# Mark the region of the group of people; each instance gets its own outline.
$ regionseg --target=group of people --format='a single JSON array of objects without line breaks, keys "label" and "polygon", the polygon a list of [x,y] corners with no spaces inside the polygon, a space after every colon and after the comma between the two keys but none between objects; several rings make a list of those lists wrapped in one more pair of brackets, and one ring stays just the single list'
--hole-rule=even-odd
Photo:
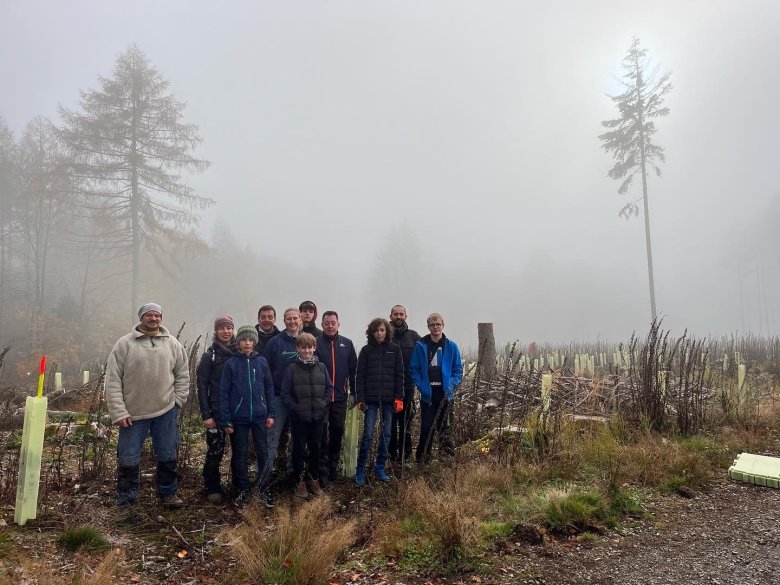
[{"label": "group of people", "polygon": [[[325,310],[317,328],[317,306],[308,300],[284,311],[282,331],[276,327],[276,311],[271,305],[260,306],[256,324],[237,327],[229,314],[215,318],[212,344],[202,356],[197,369],[198,398],[206,436],[207,449],[203,471],[206,500],[216,504],[223,502],[220,468],[228,438],[231,446],[231,476],[238,506],[248,503],[253,489],[247,468],[250,439],[255,453],[256,492],[267,506],[273,505],[269,484],[279,451],[284,449],[289,428],[293,455],[275,467],[278,476],[292,475],[295,497],[306,498],[319,494],[337,477],[348,408],[357,407],[364,415],[363,433],[360,440],[355,480],[358,486],[366,485],[369,456],[378,420],[380,432],[374,470],[378,481],[390,481],[386,459],[400,461],[413,458],[422,466],[429,461],[434,437],[438,435],[440,452],[452,453],[449,425],[452,401],[463,372],[459,346],[443,334],[444,318],[437,312],[427,317],[428,334],[423,337],[408,327],[406,309],[399,304],[391,308],[390,318],[375,317],[366,328],[366,345],[357,353],[351,340],[339,334],[339,313]],[[176,448],[178,441],[177,413],[187,400],[189,384],[188,358],[183,347],[162,324],[162,307],[152,302],[139,309],[139,323],[116,343],[109,356],[106,373],[106,402],[112,421],[120,427],[117,454],[117,504],[124,507],[138,502],[141,449],[150,433],[157,462],[157,491],[164,508],[179,508],[185,504],[177,495]],[[414,454],[410,422],[414,414],[415,390],[420,398],[420,437]]]}]

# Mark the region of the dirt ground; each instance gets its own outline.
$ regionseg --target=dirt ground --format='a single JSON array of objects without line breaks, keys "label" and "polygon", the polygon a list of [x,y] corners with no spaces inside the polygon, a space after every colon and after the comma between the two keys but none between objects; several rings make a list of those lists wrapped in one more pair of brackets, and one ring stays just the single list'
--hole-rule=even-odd
[{"label": "dirt ground", "polygon": [[[739,583],[748,585],[780,583],[780,490],[742,484],[718,477],[707,491],[693,494],[691,498],[674,495],[654,495],[644,503],[647,519],[626,521],[620,529],[603,535],[595,542],[548,540],[539,545],[513,542],[511,538],[498,542],[487,555],[488,569],[446,577],[438,575],[436,567],[417,575],[401,574],[393,564],[366,572],[353,568],[335,572],[329,583],[416,584],[461,583],[554,584],[558,583],[685,584]],[[21,528],[12,524],[13,512],[8,508],[2,510],[0,533],[0,583],[35,583],[28,577],[42,567],[47,567],[55,577],[71,575],[87,557],[65,551],[56,545],[56,538],[66,526],[89,523],[102,527],[115,548],[124,551],[121,582],[187,584],[223,582],[234,564],[225,531],[242,520],[232,505],[217,507],[205,504],[197,496],[199,478],[189,478],[182,491],[191,494],[191,503],[186,510],[171,512],[159,510],[150,490],[137,514],[129,518],[112,505],[113,481],[107,479],[89,493],[80,493],[81,487],[62,494],[49,511]],[[350,508],[371,495],[343,482],[332,489],[332,496]],[[347,558],[359,561],[362,551],[352,550]]]},{"label": "dirt ground", "polygon": [[599,543],[583,545],[564,543],[549,543],[536,547],[523,546],[517,553],[517,560],[506,567],[511,572],[497,579],[482,582],[552,584],[557,583],[652,584],[780,584],[780,490],[761,487],[719,479],[704,493],[699,493],[690,499],[677,496],[656,496],[646,502],[645,508],[652,518],[624,527],[621,533],[608,534]]}]

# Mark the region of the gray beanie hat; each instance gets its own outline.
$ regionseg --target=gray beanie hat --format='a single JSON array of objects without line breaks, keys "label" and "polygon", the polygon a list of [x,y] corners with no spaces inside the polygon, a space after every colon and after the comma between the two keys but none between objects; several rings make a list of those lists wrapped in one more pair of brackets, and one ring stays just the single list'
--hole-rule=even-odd
[{"label": "gray beanie hat", "polygon": [[155,303],[146,303],[139,309],[138,314],[139,319],[147,312],[152,311],[156,311],[162,315],[162,309],[160,305]]},{"label": "gray beanie hat", "polygon": [[250,325],[241,325],[236,333],[236,343],[243,339],[252,339],[257,346],[259,338],[256,330],[254,326]]}]

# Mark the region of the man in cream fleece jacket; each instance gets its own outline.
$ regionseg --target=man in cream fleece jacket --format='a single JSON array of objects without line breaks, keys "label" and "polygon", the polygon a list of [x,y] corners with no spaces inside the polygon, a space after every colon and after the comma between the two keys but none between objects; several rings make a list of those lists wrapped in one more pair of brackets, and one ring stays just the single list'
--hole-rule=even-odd
[{"label": "man in cream fleece jacket", "polygon": [[113,423],[119,426],[117,453],[118,472],[117,487],[117,503],[121,506],[137,504],[140,482],[140,464],[142,447],[147,435],[151,435],[157,462],[157,491],[163,505],[168,508],[181,508],[185,503],[176,496],[177,487],[176,452],[178,441],[177,413],[187,400],[189,388],[189,372],[187,355],[182,345],[162,324],[162,308],[154,303],[148,303],[139,310],[139,322],[131,332],[118,340],[108,358],[105,385],[106,404]]}]

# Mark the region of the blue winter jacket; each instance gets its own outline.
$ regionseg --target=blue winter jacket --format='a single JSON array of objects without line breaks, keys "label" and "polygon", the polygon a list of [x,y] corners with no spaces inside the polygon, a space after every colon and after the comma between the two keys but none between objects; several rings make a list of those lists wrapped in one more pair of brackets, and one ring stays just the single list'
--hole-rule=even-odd
[{"label": "blue winter jacket", "polygon": [[276,396],[280,395],[282,384],[288,365],[296,360],[298,356],[296,345],[296,338],[289,335],[285,329],[269,340],[264,350],[263,356],[267,361],[270,367]]},{"label": "blue winter jacket", "polygon": [[225,365],[222,374],[220,385],[220,425],[224,428],[237,424],[261,423],[267,418],[274,418],[273,406],[274,386],[267,360],[255,352],[247,356],[237,351]]},{"label": "blue winter jacket", "polygon": [[[442,372],[442,387],[448,400],[454,400],[455,389],[461,381],[463,376],[463,371],[460,351],[456,343],[445,337],[441,366]],[[419,391],[421,401],[427,404],[431,404],[432,394],[428,371],[429,364],[428,357],[428,348],[426,340],[431,338],[429,334],[416,343],[411,359],[409,369],[411,377]]]},{"label": "blue winter jacket", "polygon": [[357,353],[351,340],[338,334],[332,339],[327,337],[324,333],[317,338],[316,353],[317,359],[326,366],[330,379],[331,384],[334,388],[334,395],[330,397],[330,402],[347,400],[348,388],[355,392],[355,380],[357,365]]}]

